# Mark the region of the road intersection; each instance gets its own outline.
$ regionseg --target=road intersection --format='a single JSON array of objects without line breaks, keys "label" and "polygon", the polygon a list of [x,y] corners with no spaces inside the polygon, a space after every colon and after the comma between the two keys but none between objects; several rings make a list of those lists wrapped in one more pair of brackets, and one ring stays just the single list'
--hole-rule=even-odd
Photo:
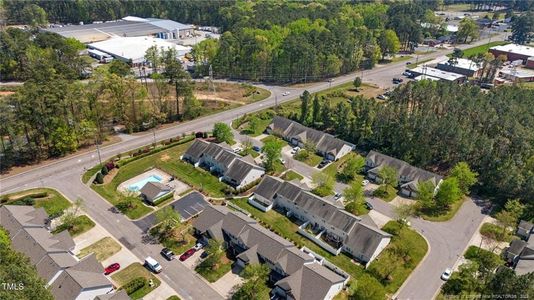
[{"label": "road intersection", "polygon": [[[131,220],[113,210],[112,205],[80,180],[85,170],[99,163],[95,151],[75,155],[47,164],[13,176],[1,176],[0,181],[0,194],[38,187],[51,187],[61,192],[69,199],[73,200],[80,197],[85,200],[85,209],[87,213],[141,260],[148,256],[158,256],[161,246],[151,243],[141,229],[133,224]],[[398,299],[431,299],[440,286],[438,281],[434,280],[445,267],[449,267],[462,252],[481,220],[482,216],[473,202],[467,201],[454,219],[444,223],[433,223],[421,220],[413,220],[412,225],[422,233],[431,245],[430,253],[408,280],[398,294]],[[309,84],[304,88],[287,87],[258,84],[256,85],[271,91],[271,96],[264,100],[156,131],[156,139],[160,141],[192,132],[210,130],[215,122],[230,122],[237,117],[292,100],[306,89],[312,93],[324,90],[351,81],[357,76],[363,75],[364,82],[371,82],[384,87],[391,86],[391,78],[405,70],[405,62],[398,62],[378,67],[374,69],[350,74],[338,77],[331,82],[320,82]],[[222,299],[220,295],[198,275],[176,261],[169,262],[161,261],[164,271],[160,278],[172,287],[184,299]],[[108,159],[114,156],[152,143],[154,139],[153,132],[129,138],[108,146],[100,148],[100,154],[103,160]],[[385,202],[378,201],[372,203],[376,210],[387,215],[392,213],[392,208]],[[420,60],[431,59],[445,55],[447,51],[441,50],[419,56]],[[291,96],[280,96],[287,91],[291,91]],[[488,40],[482,40],[468,47],[484,43]],[[500,37],[492,37],[494,41]]]}]

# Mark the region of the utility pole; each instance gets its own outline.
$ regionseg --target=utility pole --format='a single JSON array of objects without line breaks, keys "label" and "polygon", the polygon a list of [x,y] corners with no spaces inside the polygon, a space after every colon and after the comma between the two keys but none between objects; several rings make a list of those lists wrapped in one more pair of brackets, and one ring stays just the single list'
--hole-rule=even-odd
[{"label": "utility pole", "polygon": [[210,63],[209,70],[209,82],[208,91],[212,91],[210,92],[215,93],[215,88],[213,76],[213,71],[212,66]]},{"label": "utility pole", "polygon": [[99,160],[99,164],[102,165],[102,163],[100,151],[99,146],[97,141],[96,144],[95,142],[98,158]]}]

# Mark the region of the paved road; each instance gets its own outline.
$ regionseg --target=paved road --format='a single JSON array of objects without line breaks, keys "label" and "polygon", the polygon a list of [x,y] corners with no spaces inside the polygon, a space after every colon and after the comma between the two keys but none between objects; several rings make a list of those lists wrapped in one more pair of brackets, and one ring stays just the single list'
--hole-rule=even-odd
[{"label": "paved road", "polygon": [[[161,247],[146,241],[142,231],[123,215],[114,213],[109,203],[79,180],[85,169],[98,164],[98,157],[94,151],[77,155],[9,177],[4,176],[0,177],[0,194],[41,186],[56,188],[71,200],[81,197],[85,200],[87,213],[137,256],[141,259],[149,255],[157,257]],[[456,219],[451,221],[458,226],[430,226],[421,221],[421,231],[424,235],[437,236],[429,239],[430,243],[437,243],[435,255],[430,256],[414,274],[400,294],[400,298],[423,299],[430,299],[433,293],[439,286],[434,280],[445,266],[452,265],[451,261],[459,250],[456,244],[466,238],[476,220],[470,223],[471,213],[462,208],[463,221],[460,225]],[[223,112],[157,131],[156,137],[158,141],[197,131],[210,130],[215,122],[229,122],[234,118],[285,102],[293,99],[303,92],[305,88],[292,88],[257,84],[271,91],[271,96],[264,100]],[[222,297],[217,293],[197,275],[176,261],[170,262],[159,260],[165,270],[160,277],[179,293],[183,299],[219,299]],[[320,82],[307,85],[306,89],[312,93],[351,81],[357,76],[363,76],[364,82],[372,82],[382,87],[391,86],[391,78],[401,73],[405,68],[405,61],[378,67],[374,69],[338,77],[332,83]],[[153,143],[153,133],[147,133],[142,135],[129,137],[121,142],[101,148],[101,156],[103,160],[110,158],[118,154]],[[438,51],[419,56],[419,60],[434,58],[444,55],[448,51]],[[291,91],[291,96],[282,97],[281,94],[286,91]],[[475,44],[487,43],[486,39]],[[440,227],[445,227],[446,231],[440,231]],[[459,46],[465,48],[473,45]],[[419,223],[414,221],[414,227]],[[499,36],[491,39],[498,40]]]}]

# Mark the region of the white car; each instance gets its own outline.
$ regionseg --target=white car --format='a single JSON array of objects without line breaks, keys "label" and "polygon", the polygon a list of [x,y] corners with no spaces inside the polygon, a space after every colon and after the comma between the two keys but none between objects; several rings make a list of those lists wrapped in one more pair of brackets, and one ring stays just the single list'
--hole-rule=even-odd
[{"label": "white car", "polygon": [[201,243],[196,243],[196,244],[193,248],[197,251],[198,251],[203,248],[203,244]]},{"label": "white car", "polygon": [[285,92],[281,95],[286,96],[287,96],[291,93],[288,91]]},{"label": "white car", "polygon": [[285,165],[286,161],[282,158],[280,158],[280,162]]},{"label": "white car", "polygon": [[161,266],[155,259],[151,257],[146,257],[145,260],[144,265],[149,268],[152,272],[156,273],[160,273],[162,271],[162,267]]},{"label": "white car", "polygon": [[239,152],[243,151],[243,149],[239,147],[235,148],[234,151],[235,153],[239,153]]},{"label": "white car", "polygon": [[362,182],[362,186],[365,186],[369,184],[369,180],[363,180]]},{"label": "white car", "polygon": [[450,279],[452,273],[452,269],[450,268],[448,268],[442,273],[441,278],[442,280],[446,281]]}]

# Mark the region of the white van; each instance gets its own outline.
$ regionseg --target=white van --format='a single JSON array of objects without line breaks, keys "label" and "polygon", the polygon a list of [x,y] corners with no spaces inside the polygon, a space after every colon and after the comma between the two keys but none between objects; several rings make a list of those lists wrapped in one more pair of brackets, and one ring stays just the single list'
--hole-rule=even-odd
[{"label": "white van", "polygon": [[159,273],[162,271],[162,267],[161,266],[156,260],[151,257],[147,257],[145,260],[144,265],[149,268],[149,269],[155,273]]}]

